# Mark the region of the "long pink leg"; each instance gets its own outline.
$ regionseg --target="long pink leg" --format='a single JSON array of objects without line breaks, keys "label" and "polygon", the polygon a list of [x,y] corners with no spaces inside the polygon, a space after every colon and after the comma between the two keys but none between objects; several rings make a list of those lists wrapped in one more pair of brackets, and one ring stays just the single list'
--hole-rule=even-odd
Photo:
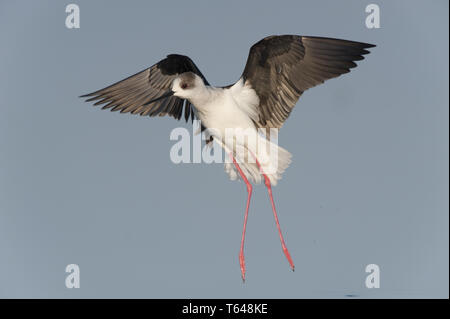
[{"label": "long pink leg", "polygon": [[255,158],[256,162],[260,170],[264,177],[265,182],[270,198],[273,212],[279,234],[280,239],[283,251],[289,263],[292,270],[294,272],[295,268],[293,261],[287,248],[285,244],[284,238],[283,238],[275,206],[272,192],[270,179],[267,176],[263,171],[260,164],[256,158],[255,156]]},{"label": "long pink leg", "polygon": [[233,162],[239,173],[241,177],[245,183],[247,187],[247,192],[248,194],[245,214],[244,218],[244,222],[241,241],[240,251],[239,256],[239,260],[242,278],[242,279],[245,283],[245,269],[244,248],[244,243],[245,239],[246,227],[248,216],[249,207],[252,193],[252,186],[248,180],[240,167],[233,156],[231,152],[230,155],[231,159],[232,157]]}]

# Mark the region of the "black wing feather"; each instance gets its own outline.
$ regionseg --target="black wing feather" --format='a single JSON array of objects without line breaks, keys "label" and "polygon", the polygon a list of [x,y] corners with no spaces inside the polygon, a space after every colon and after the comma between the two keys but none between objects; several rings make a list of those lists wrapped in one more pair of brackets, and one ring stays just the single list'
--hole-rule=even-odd
[{"label": "black wing feather", "polygon": [[188,121],[190,117],[194,118],[193,106],[186,100],[173,96],[148,104],[148,102],[162,95],[170,89],[172,81],[180,74],[187,72],[193,72],[202,78],[206,85],[209,85],[206,79],[190,58],[186,56],[175,54],[171,54],[164,59],[144,70],[100,90],[81,96],[82,97],[88,97],[87,102],[95,101],[94,106],[103,105],[102,109],[109,109],[123,113],[139,114],[142,116],[163,116],[168,115],[173,117],[178,120],[182,118],[184,108],[185,121]]},{"label": "black wing feather", "polygon": [[251,47],[248,59],[242,77],[244,81],[248,82],[256,92],[260,100],[259,109],[259,120],[255,123],[261,128],[280,128],[287,118],[301,95],[304,91],[327,80],[348,72],[357,65],[353,62],[364,59],[363,55],[370,53],[366,49],[375,46],[370,44],[337,39],[291,35],[270,36],[263,39]]}]

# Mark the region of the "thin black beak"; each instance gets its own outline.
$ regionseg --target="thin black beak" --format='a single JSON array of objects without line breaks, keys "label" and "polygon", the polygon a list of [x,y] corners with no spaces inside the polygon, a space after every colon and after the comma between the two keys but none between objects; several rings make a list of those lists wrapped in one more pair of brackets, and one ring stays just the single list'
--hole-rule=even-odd
[{"label": "thin black beak", "polygon": [[165,93],[159,97],[156,98],[151,100],[148,102],[143,105],[147,105],[160,100],[171,96],[175,93],[171,90],[169,90],[169,91]]}]

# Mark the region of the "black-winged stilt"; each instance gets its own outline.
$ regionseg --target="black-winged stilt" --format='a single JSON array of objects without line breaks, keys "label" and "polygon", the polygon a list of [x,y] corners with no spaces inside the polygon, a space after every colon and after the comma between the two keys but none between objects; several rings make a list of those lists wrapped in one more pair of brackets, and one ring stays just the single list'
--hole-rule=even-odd
[{"label": "black-winged stilt", "polygon": [[[239,257],[242,278],[245,282],[244,242],[250,201],[252,193],[252,183],[260,183],[263,179],[268,191],[283,251],[293,271],[294,264],[283,238],[273,198],[271,185],[275,185],[290,162],[290,153],[269,141],[269,133],[259,134],[258,129],[279,129],[283,125],[302,93],[308,89],[347,72],[356,66],[355,61],[362,60],[368,49],[375,46],[370,44],[330,38],[290,35],[266,37],[251,47],[244,72],[237,82],[226,87],[212,87],[190,58],[182,55],[172,54],[150,67],[121,81],[81,97],[89,97],[88,101],[98,100],[94,105],[106,104],[102,108],[125,113],[154,116],[170,115],[179,121],[183,114],[186,121],[195,117],[201,121],[202,129],[209,129],[210,138],[226,150],[233,163],[225,163],[225,169],[233,180],[239,175],[247,187],[247,198]],[[226,129],[246,129],[246,140],[238,139],[235,133],[230,139],[226,134]],[[276,150],[276,158],[269,156],[267,150],[258,146],[267,143]]]}]

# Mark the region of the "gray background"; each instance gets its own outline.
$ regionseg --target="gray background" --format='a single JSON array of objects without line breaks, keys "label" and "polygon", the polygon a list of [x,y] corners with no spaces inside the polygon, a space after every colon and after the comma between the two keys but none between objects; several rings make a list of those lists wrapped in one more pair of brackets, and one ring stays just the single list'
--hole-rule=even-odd
[{"label": "gray background", "polygon": [[[81,10],[81,27],[78,31],[65,28],[65,1],[1,1],[0,13],[0,297],[81,297],[194,298],[198,297],[343,298],[350,295],[362,297],[448,297],[448,1],[376,1],[381,7],[381,30],[367,29],[364,24],[367,1],[185,1],[177,3],[170,1],[76,1]],[[250,212],[246,245],[247,283],[241,284],[238,255],[246,194],[243,183],[229,181],[221,164],[173,164],[169,159],[171,129],[179,126],[192,127],[169,118],[146,118],[103,111],[85,103],[76,96],[103,87],[154,64],[170,52],[190,55],[211,83],[223,86],[239,79],[251,45],[267,35],[286,33],[344,38],[378,44],[371,54],[351,73],[306,92],[280,133],[280,144],[293,153],[293,162],[274,192],[283,231],[297,269],[293,274],[283,256],[265,187],[256,187]],[[364,286],[366,264],[377,263],[381,269],[381,289],[368,289]],[[81,269],[81,289],[65,289],[66,264],[77,263]]]}]

